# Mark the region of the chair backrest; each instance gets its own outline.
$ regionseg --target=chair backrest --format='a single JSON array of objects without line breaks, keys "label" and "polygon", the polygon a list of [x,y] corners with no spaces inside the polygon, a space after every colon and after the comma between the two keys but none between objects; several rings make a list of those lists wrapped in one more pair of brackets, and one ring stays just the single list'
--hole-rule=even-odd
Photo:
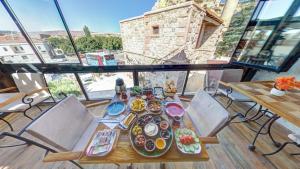
[{"label": "chair backrest", "polygon": [[194,124],[199,135],[205,137],[211,136],[215,136],[227,123],[229,119],[229,112],[222,106],[211,96],[206,92],[201,90],[199,90],[193,98],[189,106],[186,110],[191,119]]},{"label": "chair backrest", "polygon": [[208,90],[217,90],[219,83],[220,79],[221,81],[222,75],[224,70],[208,70],[206,74],[206,82],[205,87],[208,87]]},{"label": "chair backrest", "polygon": [[88,111],[86,107],[80,103],[78,99],[73,96],[69,96],[50,109],[44,114],[30,125],[27,127],[26,131],[33,136],[62,151],[71,151],[79,140],[90,124],[94,118]]},{"label": "chair backrest", "polygon": [[42,74],[36,73],[13,73],[12,76],[16,85],[20,92],[28,93],[34,91],[32,90],[40,89],[44,87],[46,87],[46,83]]},{"label": "chair backrest", "polygon": [[221,79],[222,81],[227,82],[240,82],[242,78],[244,70],[242,69],[225,69],[223,72]]}]

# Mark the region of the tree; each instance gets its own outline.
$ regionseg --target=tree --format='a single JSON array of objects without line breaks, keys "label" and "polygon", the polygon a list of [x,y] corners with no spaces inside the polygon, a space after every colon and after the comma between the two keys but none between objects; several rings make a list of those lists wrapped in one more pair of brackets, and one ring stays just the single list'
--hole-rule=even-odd
[{"label": "tree", "polygon": [[97,50],[102,49],[102,46],[99,46],[96,40],[92,37],[88,36],[83,36],[85,37],[81,37],[76,40],[75,43],[79,52],[93,52]]},{"label": "tree", "polygon": [[73,54],[74,52],[74,50],[71,43],[69,39],[65,38],[51,37],[49,39],[48,37],[48,42],[52,47],[54,49],[61,49],[67,54]]},{"label": "tree", "polygon": [[91,33],[88,27],[85,25],[83,28],[84,33],[86,37],[91,37]]}]

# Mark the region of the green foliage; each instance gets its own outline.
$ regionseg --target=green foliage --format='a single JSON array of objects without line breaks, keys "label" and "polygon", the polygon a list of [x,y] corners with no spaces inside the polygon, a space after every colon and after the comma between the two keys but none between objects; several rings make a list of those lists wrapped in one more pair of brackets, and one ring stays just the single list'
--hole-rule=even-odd
[{"label": "green foliage", "polygon": [[58,48],[56,49],[61,49],[67,54],[73,54],[74,52],[74,50],[69,39],[63,38],[54,37],[50,37],[49,39],[48,37],[48,41],[51,46],[55,49]]},{"label": "green foliage", "polygon": [[85,25],[83,28],[84,33],[86,37],[91,37],[91,33],[88,27]]},{"label": "green foliage", "polygon": [[72,94],[76,96],[82,95],[81,94],[79,87],[76,84],[72,79],[60,79],[58,80],[54,80],[49,82],[48,85],[50,90],[52,94],[55,98],[61,98],[61,96],[59,96],[59,93],[63,92],[68,95]]},{"label": "green foliage", "polygon": [[218,43],[217,46],[216,52],[216,56],[225,56],[229,57],[232,53],[240,39],[247,24],[251,15],[256,3],[255,0],[251,0],[248,2],[239,4],[239,8],[237,12],[233,15],[231,22],[226,32],[224,32],[223,36],[223,40]]}]

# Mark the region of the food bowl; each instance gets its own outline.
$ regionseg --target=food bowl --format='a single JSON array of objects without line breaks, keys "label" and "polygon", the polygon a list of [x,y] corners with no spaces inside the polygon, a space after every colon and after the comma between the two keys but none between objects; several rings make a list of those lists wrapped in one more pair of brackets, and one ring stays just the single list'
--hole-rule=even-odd
[{"label": "food bowl", "polygon": [[163,130],[167,130],[169,126],[169,123],[166,121],[161,121],[160,124],[160,128]]},{"label": "food bowl", "polygon": [[159,125],[162,120],[161,117],[157,116],[153,117],[153,122],[158,125]]},{"label": "food bowl", "polygon": [[168,139],[172,136],[171,135],[169,131],[167,130],[163,130],[161,131],[160,132],[160,137],[167,140]]},{"label": "food bowl", "polygon": [[144,100],[142,99],[135,99],[131,101],[130,106],[131,110],[134,112],[143,112],[145,109],[146,105]]},{"label": "food bowl", "polygon": [[148,139],[147,141],[146,139],[145,146],[144,147],[146,151],[151,152],[153,152],[154,151],[156,146],[155,147],[155,143],[152,139]]},{"label": "food bowl", "polygon": [[145,145],[146,140],[145,136],[140,134],[141,135],[137,135],[134,141],[134,142],[137,146],[141,147]]},{"label": "food bowl", "polygon": [[155,141],[155,145],[157,149],[162,150],[166,147],[166,143],[165,139],[161,138],[157,138]]},{"label": "food bowl", "polygon": [[159,130],[158,126],[154,123],[148,123],[144,128],[144,132],[147,136],[152,137],[156,136],[157,135]]},{"label": "food bowl", "polygon": [[161,112],[162,108],[162,105],[160,101],[155,99],[153,100],[148,101],[148,102],[147,106],[149,111],[154,112],[154,113]]}]

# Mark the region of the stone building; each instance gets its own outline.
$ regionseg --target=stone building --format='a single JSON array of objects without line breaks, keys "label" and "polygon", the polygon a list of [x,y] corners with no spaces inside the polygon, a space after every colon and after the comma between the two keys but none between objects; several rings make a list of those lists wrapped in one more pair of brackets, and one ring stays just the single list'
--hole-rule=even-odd
[{"label": "stone building", "polygon": [[213,11],[202,7],[193,1],[189,1],[178,4],[157,9],[156,8],[139,16],[120,21],[121,35],[123,43],[123,48],[124,54],[130,64],[143,64],[192,63],[206,63],[207,60],[213,57],[218,39],[219,39],[223,25],[222,26],[223,20]]}]

